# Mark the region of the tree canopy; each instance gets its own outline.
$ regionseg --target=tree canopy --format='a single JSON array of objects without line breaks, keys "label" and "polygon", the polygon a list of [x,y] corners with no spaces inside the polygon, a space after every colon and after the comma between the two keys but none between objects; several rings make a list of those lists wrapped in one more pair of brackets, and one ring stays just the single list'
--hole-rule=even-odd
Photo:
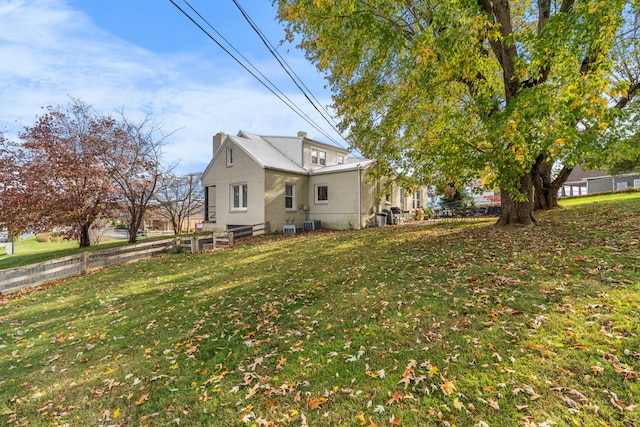
[{"label": "tree canopy", "polygon": [[[436,2],[417,0],[362,0],[334,1],[277,0],[279,16],[287,25],[290,41],[301,36],[300,45],[321,71],[325,72],[333,94],[333,104],[351,143],[366,156],[378,159],[383,171],[389,175],[410,175],[427,182],[465,178],[482,174],[501,189],[503,209],[500,224],[527,224],[532,222],[533,180],[540,162],[558,159],[574,164],[586,153],[602,145],[602,136],[615,125],[616,130],[624,126],[611,104],[632,94],[637,88],[623,74],[613,79],[616,63],[616,49],[622,34],[635,27],[636,1],[574,1],[445,0]],[[636,50],[634,42],[626,45],[627,52]]]},{"label": "tree canopy", "polygon": [[115,120],[98,115],[87,105],[75,99],[68,107],[49,107],[43,115],[39,117],[34,125],[25,127],[20,136],[21,143],[3,141],[2,146],[2,213],[3,219],[14,232],[27,231],[43,231],[58,227],[66,230],[69,237],[78,239],[81,247],[89,246],[89,228],[99,216],[109,214],[114,207],[113,188],[104,160],[110,155],[108,140],[109,129],[115,126]]},{"label": "tree canopy", "polygon": [[51,106],[38,118],[33,126],[26,126],[20,135],[20,142],[12,142],[0,136],[0,187],[2,194],[0,201],[0,217],[14,234],[26,231],[35,232],[58,228],[67,232],[68,237],[78,239],[80,247],[90,246],[89,230],[97,219],[110,217],[120,210],[129,213],[130,241],[135,242],[136,234],[146,208],[155,191],[157,182],[162,171],[161,158],[162,139],[155,138],[156,128],[148,118],[139,123],[132,122],[123,116],[120,120],[95,112],[91,106],[74,98],[67,106]]},{"label": "tree canopy", "polygon": [[[192,173],[182,176],[177,176],[173,174],[167,174],[163,175],[159,188],[154,197],[154,206],[161,215],[170,222],[176,235],[182,232],[182,228],[185,220],[189,221],[189,217],[202,210],[204,205],[204,191],[201,182],[201,173]],[[187,228],[189,232],[189,225],[187,222]]]}]

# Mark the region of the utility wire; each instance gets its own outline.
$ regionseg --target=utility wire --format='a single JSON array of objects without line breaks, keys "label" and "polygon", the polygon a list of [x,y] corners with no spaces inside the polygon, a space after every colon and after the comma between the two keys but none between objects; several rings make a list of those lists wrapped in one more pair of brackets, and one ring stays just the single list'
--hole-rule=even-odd
[{"label": "utility wire", "polygon": [[219,41],[204,28],[187,12],[182,8],[173,0],[169,0],[176,8],[227,54],[268,90],[278,98],[294,112],[311,126],[330,140],[337,144],[335,140],[311,118],[307,115],[292,101],[285,95],[266,77],[247,59],[228,41],[204,18],[185,0],[183,0],[191,9],[195,13],[236,52],[259,74],[270,84],[268,84],[264,81],[250,69]]},{"label": "utility wire", "polygon": [[[332,128],[338,135],[341,135],[336,126],[335,122],[332,124],[326,116],[332,117],[331,116],[291,67],[259,28],[237,0],[232,0],[247,22],[259,37],[265,46],[298,88],[309,102],[314,108]],[[325,113],[323,113],[318,107],[319,105]],[[310,99],[311,96],[314,100]]]},{"label": "utility wire", "polygon": [[[310,117],[299,107],[271,81],[237,49],[218,31],[186,0],[183,0],[186,5],[210,28],[234,51],[266,81],[276,91],[285,98],[287,99],[289,107],[293,109],[292,106],[297,109],[296,113],[299,115],[303,114],[306,122],[313,121],[317,127],[317,123]],[[329,136],[325,133],[324,133],[327,137]]]}]

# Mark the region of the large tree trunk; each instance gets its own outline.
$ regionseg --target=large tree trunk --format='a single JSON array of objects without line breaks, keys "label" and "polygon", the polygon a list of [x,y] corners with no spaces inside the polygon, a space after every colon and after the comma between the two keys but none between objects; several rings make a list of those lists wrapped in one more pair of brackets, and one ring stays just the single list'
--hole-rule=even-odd
[{"label": "large tree trunk", "polygon": [[558,208],[558,192],[567,180],[573,169],[564,166],[554,180],[552,177],[552,164],[546,160],[539,163],[534,173],[534,210],[548,210]]},{"label": "large tree trunk", "polygon": [[523,176],[520,180],[520,185],[518,190],[527,197],[527,201],[516,201],[507,190],[501,189],[501,213],[496,225],[501,226],[509,226],[513,225],[528,226],[533,225],[536,221],[533,212],[533,178],[531,173]]},{"label": "large tree trunk", "polygon": [[91,225],[88,221],[83,223],[79,231],[79,247],[82,248],[90,247],[91,242],[90,241],[90,237],[89,230]]}]

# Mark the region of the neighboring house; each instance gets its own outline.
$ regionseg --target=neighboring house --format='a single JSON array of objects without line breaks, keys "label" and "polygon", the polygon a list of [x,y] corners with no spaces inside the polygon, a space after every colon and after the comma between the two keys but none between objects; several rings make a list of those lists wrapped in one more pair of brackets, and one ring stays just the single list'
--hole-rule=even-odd
[{"label": "neighboring house", "polygon": [[590,194],[611,192],[625,190],[633,187],[640,188],[640,173],[623,174],[612,176],[605,173],[599,170],[585,170],[578,166],[574,169],[563,186],[559,191],[558,196],[562,197],[577,196]]},{"label": "neighboring house", "polygon": [[[143,230],[160,231],[173,231],[173,226],[171,222],[159,208],[155,209],[152,207],[145,213]],[[202,230],[202,224],[204,220],[204,208],[202,208],[183,219],[180,227],[181,233],[192,232],[198,232]]]},{"label": "neighboring house", "polygon": [[351,157],[347,150],[307,138],[306,132],[299,132],[296,137],[278,136],[260,136],[241,130],[236,137],[220,133],[213,137],[213,158],[202,175],[202,184],[205,190],[205,214],[204,231],[226,229],[236,226],[270,223],[271,230],[282,230],[284,225],[302,225],[302,221],[320,221],[321,228],[340,229],[359,229],[375,224],[375,214],[384,208],[384,199],[380,197],[380,182],[370,179],[370,172],[375,163],[371,160]]}]

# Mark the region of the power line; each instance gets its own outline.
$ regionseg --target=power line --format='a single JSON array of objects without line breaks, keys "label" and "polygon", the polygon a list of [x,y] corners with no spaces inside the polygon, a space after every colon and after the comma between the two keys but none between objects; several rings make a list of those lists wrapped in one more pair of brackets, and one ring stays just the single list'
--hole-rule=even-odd
[{"label": "power line", "polygon": [[[335,126],[335,122],[332,124],[326,116],[332,117],[331,116],[300,78],[262,32],[237,0],[232,0],[245,19],[254,31],[259,37],[265,46],[298,88],[309,102],[314,108],[332,128],[338,135],[341,135]],[[324,111],[324,115],[318,107],[318,105]],[[310,99],[311,96],[314,100]]]},{"label": "power line", "polygon": [[[234,51],[272,87],[276,91],[285,98],[289,102],[285,102],[289,107],[297,109],[296,113],[299,115],[304,115],[308,123],[313,120],[285,94],[267,77],[240,52],[218,31],[209,23],[207,19],[202,16],[187,0],[183,0],[186,5],[210,28]],[[266,86],[264,82],[260,82]]]},{"label": "power line", "polygon": [[[340,146],[334,139],[290,99],[272,82],[265,76],[227,40],[200,14],[185,0],[183,0],[185,4],[221,38],[226,43],[257,72],[254,72],[240,60],[218,40],[211,34],[187,12],[182,8],[173,0],[169,0],[175,7],[208,37],[253,77],[286,105],[295,113],[304,120],[311,126],[330,140]],[[263,81],[256,73],[260,74],[264,79]]]}]

